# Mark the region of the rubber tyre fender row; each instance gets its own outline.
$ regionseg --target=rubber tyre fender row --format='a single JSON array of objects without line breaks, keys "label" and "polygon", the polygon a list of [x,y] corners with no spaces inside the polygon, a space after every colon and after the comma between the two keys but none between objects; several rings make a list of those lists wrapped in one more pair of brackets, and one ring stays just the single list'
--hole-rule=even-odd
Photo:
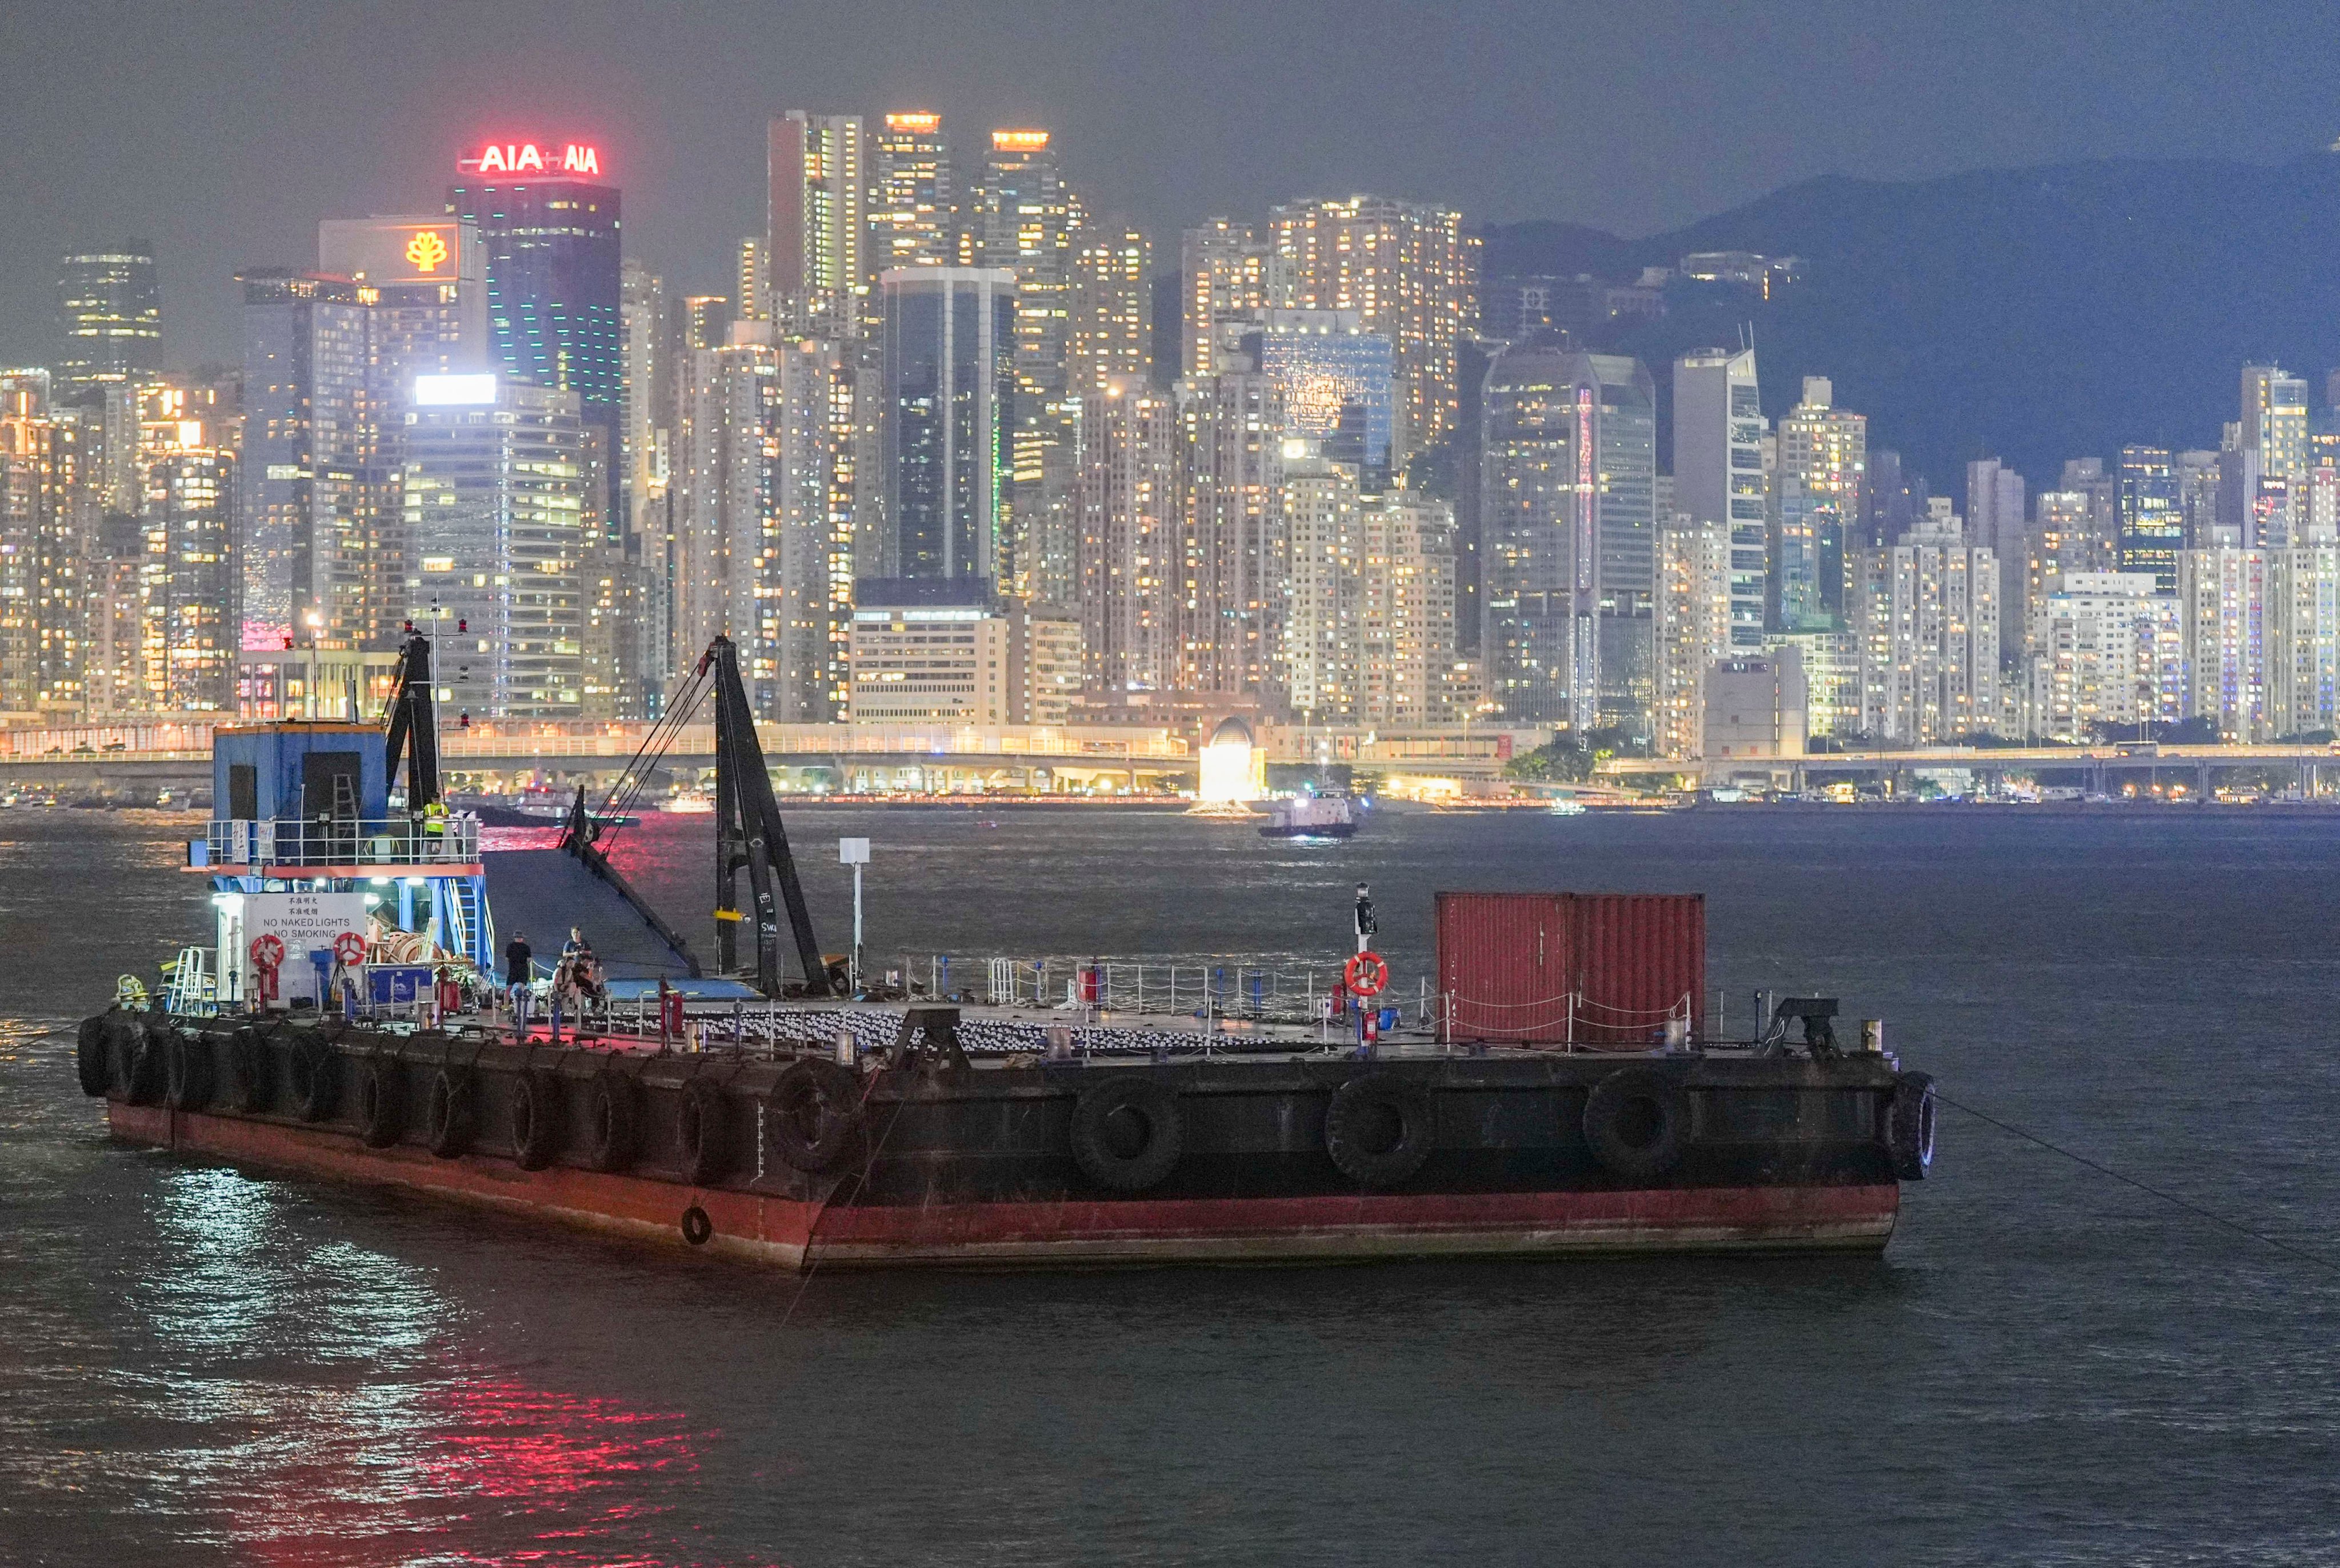
[{"label": "rubber tyre fender row", "polygon": [[331,1118],[338,1106],[342,1058],[326,1040],[312,1034],[296,1039],[290,1051],[288,1077],[297,1116],[304,1122],[320,1123]]},{"label": "rubber tyre fender row", "polygon": [[616,1174],[629,1168],[637,1156],[640,1094],[632,1078],[620,1068],[608,1067],[597,1074],[588,1088],[581,1151],[586,1164],[595,1171]]},{"label": "rubber tyre fender row", "polygon": [[136,1104],[154,1104],[167,1097],[170,1081],[170,1056],[173,1032],[164,1025],[150,1020],[137,1020],[134,1026],[137,1031],[137,1040],[132,1050],[127,1083],[127,1097]]},{"label": "rubber tyre fender row", "polygon": [[511,1112],[514,1160],[521,1169],[534,1171],[550,1166],[564,1146],[566,1131],[566,1102],[562,1080],[553,1072],[542,1071],[521,1073],[512,1085]]},{"label": "rubber tyre fender row", "polygon": [[95,1097],[104,1096],[113,1084],[113,1072],[108,1049],[106,1015],[100,1014],[83,1019],[76,1032],[75,1065],[79,1087],[85,1096]]},{"label": "rubber tyre fender row", "polygon": [[469,1150],[475,1126],[475,1086],[473,1075],[466,1069],[442,1066],[433,1077],[426,1102],[424,1122],[425,1143],[431,1153],[441,1158],[456,1158]]},{"label": "rubber tyre fender row", "polygon": [[1076,1166],[1094,1182],[1114,1192],[1132,1194],[1154,1188],[1167,1177],[1184,1154],[1184,1116],[1177,1095],[1169,1086],[1146,1077],[1119,1074],[1084,1091],[1076,1102],[1070,1125],[1070,1145]]},{"label": "rubber tyre fender row", "polygon": [[1326,1150],[1337,1168],[1352,1180],[1370,1189],[1394,1189],[1413,1176],[1435,1148],[1435,1103],[1426,1087],[1390,1073],[1373,1073],[1349,1078],[1334,1091],[1326,1112],[1324,1133]]},{"label": "rubber tyre fender row", "polygon": [[1896,1177],[1904,1181],[1924,1180],[1934,1157],[1938,1101],[1932,1077],[1925,1072],[1912,1071],[1899,1075],[1886,1114],[1886,1143]]},{"label": "rubber tyre fender row", "polygon": [[705,1077],[695,1077],[684,1086],[679,1097],[678,1130],[682,1175],[691,1185],[703,1186],[717,1184],[731,1166],[732,1141],[726,1096],[716,1083]]},{"label": "rubber tyre fender row", "polygon": [[835,1062],[808,1057],[798,1060],[780,1073],[767,1101],[766,1133],[775,1151],[786,1164],[805,1174],[823,1175],[848,1162],[862,1146],[866,1123],[860,1078],[852,1070]]},{"label": "rubber tyre fender row", "polygon": [[166,1099],[174,1109],[183,1112],[200,1111],[211,1104],[216,1087],[216,1058],[213,1040],[206,1036],[165,1028],[164,1047],[166,1071]]},{"label": "rubber tyre fender row", "polygon": [[265,1114],[274,1104],[276,1068],[274,1053],[265,1037],[256,1028],[247,1026],[238,1028],[229,1039],[228,1055],[235,1080],[234,1104],[243,1112],[254,1115]]},{"label": "rubber tyre fender row", "polygon": [[112,1088],[130,1104],[148,1104],[160,1096],[164,1088],[161,1055],[150,1045],[143,1019],[137,1015],[115,1009],[104,1017],[104,1048]]},{"label": "rubber tyre fender row", "polygon": [[385,1148],[399,1142],[404,1134],[407,1117],[405,1074],[402,1064],[393,1057],[377,1057],[366,1061],[357,1071],[355,1088],[355,1115],[362,1142],[370,1148]]},{"label": "rubber tyre fender row", "polygon": [[1582,1134],[1597,1161],[1613,1176],[1624,1181],[1645,1182],[1663,1176],[1679,1165],[1691,1135],[1689,1097],[1668,1075],[1649,1067],[1624,1066],[1604,1077],[1591,1091],[1582,1115]]}]

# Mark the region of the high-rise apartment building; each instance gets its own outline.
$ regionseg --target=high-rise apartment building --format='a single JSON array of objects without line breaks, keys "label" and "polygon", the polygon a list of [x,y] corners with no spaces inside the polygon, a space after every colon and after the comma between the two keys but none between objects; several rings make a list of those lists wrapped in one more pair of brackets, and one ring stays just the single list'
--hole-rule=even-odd
[{"label": "high-rise apartment building", "polygon": [[2241,372],[2239,448],[2259,453],[2258,472],[2264,477],[2286,477],[2308,468],[2308,392],[2305,379],[2290,375],[2277,365],[2246,364]]},{"label": "high-rise apartment building", "polygon": [[623,555],[630,574],[631,610],[620,626],[617,710],[621,717],[654,717],[679,661],[671,638],[672,534],[669,509],[676,413],[676,352],[665,280],[637,261],[624,263],[621,284],[621,363],[625,415],[618,456],[619,481],[623,490],[626,529]]},{"label": "high-rise apartment building", "polygon": [[878,553],[883,578],[980,577],[998,584],[1016,488],[1012,463],[1016,401],[1016,274],[1002,268],[918,267],[891,271],[880,276],[884,319],[880,458],[884,535]]},{"label": "high-rise apartment building", "polygon": [[869,139],[869,174],[867,202],[868,240],[864,261],[872,276],[895,268],[950,264],[957,259],[956,191],[941,114],[929,111],[889,112]]},{"label": "high-rise apartment building", "polygon": [[1014,355],[1016,402],[1011,448],[1016,495],[1005,538],[1000,576],[1001,589],[1025,598],[1060,599],[1068,594],[1078,549],[1072,493],[1076,465],[1080,400],[1068,364],[1073,295],[1073,234],[1086,224],[1079,203],[1064,181],[1057,151],[1046,129],[995,129],[961,238],[962,255],[979,267],[1011,271],[1015,279]]},{"label": "high-rise apartment building", "polygon": [[508,719],[575,719],[583,707],[581,562],[590,545],[580,395],[489,372],[418,376],[404,419],[402,495],[413,568],[404,585],[409,613],[438,633],[435,674],[446,704],[463,713]]},{"label": "high-rise apartment building", "polygon": [[2208,719],[2226,740],[2251,743],[2269,738],[2266,683],[2268,555],[2258,549],[2218,548],[2186,551],[2180,561],[2179,596],[2187,672],[2187,716]]},{"label": "high-rise apartment building", "polygon": [[1396,427],[1398,386],[1392,347],[1387,338],[1364,330],[1360,312],[1271,308],[1256,313],[1257,326],[1240,339],[1257,364],[1281,389],[1287,434],[1324,444],[1328,455],[1379,474],[1388,472]]},{"label": "high-rise apartment building", "polygon": [[1119,376],[1084,396],[1082,459],[1077,496],[1080,546],[1078,591],[1088,690],[1108,700],[1175,687],[1180,671],[1180,632],[1185,607],[1181,519],[1176,496],[1177,421],[1175,400],[1135,376]]},{"label": "high-rise apartment building", "polygon": [[1459,211],[1360,194],[1345,199],[1303,200],[1272,209],[1267,234],[1284,270],[1290,304],[1303,309],[1357,311],[1366,331],[1390,339],[1400,387],[1396,461],[1447,436],[1460,417],[1458,344],[1475,322],[1474,247],[1462,233]]},{"label": "high-rise apartment building", "polygon": [[1455,588],[1453,508],[1451,504],[1393,488],[1361,501],[1357,515],[1359,583],[1355,648],[1358,669],[1347,683],[1356,694],[1357,720],[1367,725],[1395,727],[1446,722],[1453,717],[1446,674],[1453,663]]},{"label": "high-rise apartment building", "polygon": [[971,580],[866,580],[852,614],[849,652],[852,714],[863,724],[1067,724],[1082,685],[1081,630],[1069,610],[999,599]]},{"label": "high-rise apartment building", "polygon": [[1929,517],[1896,545],[1857,553],[1850,593],[1862,667],[1862,729],[1883,740],[1907,745],[1930,745],[1997,728],[2000,719],[1998,570],[1991,551],[1968,545],[1948,498],[1931,498]]},{"label": "high-rise apartment building", "polygon": [[1284,618],[1281,639],[1289,707],[1306,722],[1343,722],[1355,718],[1363,698],[1355,684],[1361,635],[1363,533],[1359,513],[1363,502],[1355,468],[1328,460],[1303,441],[1288,444],[1283,464],[1286,560]]},{"label": "high-rise apartment building", "polygon": [[[867,225],[867,176],[863,119],[857,114],[824,115],[794,109],[769,122],[768,135],[768,232],[772,315],[789,332],[844,337],[855,335],[868,285],[864,252]],[[742,313],[754,313],[754,302],[742,297]]]},{"label": "high-rise apartment building", "polygon": [[382,454],[386,391],[373,374],[371,307],[359,285],[342,276],[257,268],[239,276],[244,293],[243,431],[240,480],[240,649],[281,650],[299,643],[348,650],[391,647],[402,616],[405,549],[387,508],[394,491]]},{"label": "high-rise apartment building", "polygon": [[1731,614],[1733,648],[1752,652],[1762,649],[1770,552],[1767,531],[1769,506],[1763,454],[1764,429],[1754,351],[1714,349],[1692,352],[1675,361],[1672,412],[1675,507],[1697,521],[1729,523],[1732,534]]},{"label": "high-rise apartment building", "polygon": [[589,523],[609,541],[617,538],[622,412],[620,192],[604,180],[598,149],[588,144],[547,143],[488,144],[458,158],[458,180],[449,187],[447,212],[477,226],[486,289],[487,363],[507,378],[577,393],[584,438]]},{"label": "high-rise apartment building", "polygon": [[[1846,552],[1866,542],[1864,518],[1867,507],[1868,456],[1866,415],[1834,406],[1832,382],[1825,377],[1804,377],[1802,400],[1779,422],[1776,473],[1799,486],[1803,520],[1811,535],[1811,551],[1820,615],[1832,623],[1842,624]],[[1783,604],[1800,610],[1800,602],[1783,595]]]},{"label": "high-rise apartment building", "polygon": [[0,372],[0,713],[20,721],[72,710],[80,702],[80,566],[83,551],[66,492],[69,458],[60,450],[69,439],[47,402],[50,382],[45,372]]},{"label": "high-rise apartment building", "polygon": [[1151,370],[1150,241],[1142,230],[1125,223],[1090,223],[1073,235],[1071,315],[1067,342],[1068,386],[1081,395],[1105,388],[1115,377],[1146,377]]},{"label": "high-rise apartment building", "polygon": [[1283,463],[1284,418],[1282,385],[1237,359],[1208,375],[1183,378],[1175,386],[1179,423],[1178,491],[1185,510],[1180,569],[1183,627],[1180,684],[1185,690],[1268,698],[1282,686],[1281,637],[1285,581]]},{"label": "high-rise apartment building", "polygon": [[1290,265],[1278,253],[1273,241],[1251,228],[1220,216],[1183,233],[1181,250],[1182,294],[1181,372],[1188,377],[1215,374],[1243,333],[1254,329],[1260,311],[1291,304]]},{"label": "high-rise apartment building", "polygon": [[2324,541],[2266,552],[2266,723],[2271,737],[2298,736],[2340,732],[2340,550],[2327,534]]},{"label": "high-rise apartment building", "polygon": [[[1631,359],[1528,347],[1503,352],[1490,367],[1482,396],[1481,499],[1482,621],[1489,696],[1512,718],[1568,722],[1581,732],[1607,719],[1647,724],[1650,606],[1654,589],[1654,387],[1645,368]],[[1638,632],[1640,668],[1625,667],[1645,687],[1637,718],[1615,665],[1634,653]]]},{"label": "high-rise apartment building", "polygon": [[154,378],[162,369],[161,297],[154,245],[144,240],[129,240],[113,247],[65,255],[60,263],[59,293],[62,342],[55,368],[55,395],[60,402],[104,382],[143,383]]},{"label": "high-rise apartment building", "polygon": [[2162,590],[2152,571],[2065,572],[2038,610],[2033,636],[2039,651],[2030,665],[2032,729],[2036,738],[2077,743],[2106,738],[2143,737],[2146,726],[2176,721],[2185,711],[2185,668],[2182,619],[2177,597]]},{"label": "high-rise apartment building", "polygon": [[1670,758],[1698,757],[1704,730],[1705,671],[1717,660],[1730,656],[1730,531],[1726,522],[1676,514],[1659,528],[1653,628],[1657,670],[1652,716],[1652,742],[1658,755]]},{"label": "high-rise apartment building", "polygon": [[149,589],[152,657],[149,694],[154,707],[171,712],[232,710],[239,637],[233,612],[236,591],[233,518],[237,492],[231,412],[193,399],[177,388],[157,392],[144,427],[145,502],[142,516],[154,570]]}]

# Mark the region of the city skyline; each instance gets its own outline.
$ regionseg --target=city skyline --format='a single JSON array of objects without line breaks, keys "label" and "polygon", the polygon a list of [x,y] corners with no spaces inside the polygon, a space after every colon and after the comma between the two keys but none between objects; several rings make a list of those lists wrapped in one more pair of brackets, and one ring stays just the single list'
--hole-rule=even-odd
[{"label": "city skyline", "polygon": [[[1126,41],[1066,8],[982,17],[902,5],[841,18],[786,7],[739,17],[680,16],[646,27],[594,9],[415,12],[397,50],[372,51],[360,25],[257,6],[207,20],[200,40],[165,15],[111,28],[102,67],[18,16],[0,28],[23,84],[0,109],[0,133],[31,153],[0,173],[0,191],[19,220],[0,241],[0,362],[44,362],[55,256],[142,233],[159,243],[172,366],[233,357],[236,270],[301,263],[314,220],[431,206],[452,147],[554,124],[610,151],[612,183],[628,188],[636,250],[689,293],[724,282],[728,246],[763,227],[762,125],[784,106],[923,105],[959,125],[1046,124],[1057,130],[1072,179],[1164,241],[1212,213],[1362,191],[1455,205],[1479,223],[1544,219],[1653,233],[1820,173],[1891,179],[2094,156],[2282,158],[2327,144],[2340,120],[2318,88],[2254,79],[2250,117],[2209,113],[2285,35],[2314,47],[2314,7],[2264,9],[2248,54],[2200,26],[2206,11],[2177,6],[2108,33],[2029,7],[1968,7],[1953,17],[1826,6],[1753,30],[1703,25],[1695,8],[1643,5],[1566,19],[1493,3],[1422,15],[1396,8],[1333,17],[1317,6],[1187,10]],[[1403,114],[1378,113],[1374,84],[1401,65],[1412,86]],[[1200,80],[1177,66],[1199,52],[1220,66]],[[2173,77],[2160,63],[2183,45],[2189,71]],[[1804,84],[1790,103],[1768,87],[1791,77]]]}]

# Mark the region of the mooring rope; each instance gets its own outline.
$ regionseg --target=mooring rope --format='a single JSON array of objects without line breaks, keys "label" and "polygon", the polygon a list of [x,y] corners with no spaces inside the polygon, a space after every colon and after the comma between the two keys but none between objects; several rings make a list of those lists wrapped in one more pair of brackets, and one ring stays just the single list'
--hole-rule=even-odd
[{"label": "mooring rope", "polygon": [[1972,1116],[2014,1136],[2031,1143],[2217,1226],[2259,1242],[2286,1255],[2334,1273],[2340,1273],[2340,1263],[2295,1245],[2119,1171],[2031,1132],[1942,1096],[1937,1087],[1934,1097],[1939,1104]]}]

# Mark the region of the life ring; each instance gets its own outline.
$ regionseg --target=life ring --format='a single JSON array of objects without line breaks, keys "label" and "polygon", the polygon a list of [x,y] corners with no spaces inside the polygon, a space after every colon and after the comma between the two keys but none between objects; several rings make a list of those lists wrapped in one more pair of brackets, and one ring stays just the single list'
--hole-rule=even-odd
[{"label": "life ring", "polygon": [[634,1159],[637,1136],[637,1092],[633,1081],[619,1069],[609,1067],[595,1077],[588,1091],[583,1153],[588,1165],[597,1172],[614,1173],[624,1170]]},{"label": "life ring", "polygon": [[1625,1067],[1609,1074],[1590,1092],[1581,1120],[1582,1134],[1596,1160],[1613,1176],[1626,1181],[1643,1182],[1661,1176],[1679,1164],[1690,1133],[1688,1098],[1668,1076],[1648,1067]]},{"label": "life ring", "polygon": [[113,1081],[113,1072],[108,1055],[106,1015],[100,1014],[85,1018],[79,1026],[76,1037],[76,1069],[79,1085],[84,1095],[94,1097],[105,1095]]},{"label": "life ring", "polygon": [[1927,1073],[1913,1071],[1899,1075],[1886,1115],[1887,1146],[1897,1178],[1906,1181],[1925,1179],[1934,1155],[1937,1102],[1933,1078]]},{"label": "life ring", "polygon": [[565,1126],[565,1104],[560,1078],[551,1072],[521,1074],[512,1086],[511,1110],[515,1162],[524,1170],[539,1170],[550,1165],[561,1146]]},{"label": "life ring", "polygon": [[713,1186],[729,1170],[731,1144],[725,1097],[714,1081],[698,1077],[686,1085],[681,1094],[678,1126],[683,1174],[692,1186]]},{"label": "life ring", "polygon": [[285,944],[278,935],[265,932],[253,939],[248,950],[252,960],[255,966],[263,969],[274,970],[281,967],[286,955]]},{"label": "life ring", "polygon": [[1166,1178],[1183,1154],[1183,1116],[1177,1096],[1169,1087],[1146,1077],[1119,1074],[1086,1090],[1075,1104],[1070,1130],[1071,1149],[1077,1166],[1092,1180],[1114,1192],[1135,1193],[1153,1188]]},{"label": "life ring", "polygon": [[789,1166],[807,1174],[823,1174],[847,1160],[860,1143],[864,1122],[860,1087],[857,1074],[835,1062],[806,1057],[787,1067],[775,1083],[766,1107],[766,1126],[775,1151]]},{"label": "life ring", "polygon": [[165,1033],[164,1047],[167,1101],[174,1109],[184,1112],[202,1110],[213,1099],[215,1079],[215,1060],[210,1039],[200,1035],[191,1036],[174,1030]]},{"label": "life ring", "polygon": [[338,960],[344,966],[355,966],[364,962],[367,951],[367,943],[362,934],[355,931],[343,931],[333,938],[332,950]]},{"label": "life ring", "polygon": [[1344,982],[1349,991],[1359,997],[1373,997],[1386,989],[1391,977],[1387,961],[1370,950],[1362,950],[1348,960],[1343,970]]},{"label": "life ring", "polygon": [[1364,1187],[1384,1189],[1401,1186],[1416,1173],[1435,1147],[1435,1108],[1428,1089],[1385,1072],[1350,1078],[1336,1089],[1327,1108],[1324,1134],[1327,1153],[1342,1173]]},{"label": "life ring", "polygon": [[401,1065],[390,1058],[376,1058],[367,1062],[360,1071],[356,1087],[356,1113],[361,1138],[366,1146],[380,1149],[399,1142],[405,1128],[404,1077]]},{"label": "life ring", "polygon": [[471,1073],[443,1066],[433,1078],[427,1101],[424,1126],[427,1144],[433,1155],[441,1158],[456,1158],[467,1150],[471,1141],[473,1093]]}]

